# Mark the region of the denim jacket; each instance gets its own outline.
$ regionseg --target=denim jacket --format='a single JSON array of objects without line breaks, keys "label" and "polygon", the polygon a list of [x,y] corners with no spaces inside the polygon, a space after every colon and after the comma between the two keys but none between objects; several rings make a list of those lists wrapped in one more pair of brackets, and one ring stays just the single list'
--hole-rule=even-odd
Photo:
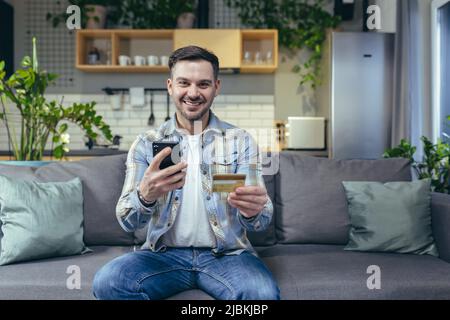
[{"label": "denim jacket", "polygon": [[[202,178],[203,198],[211,227],[216,239],[216,247],[212,249],[213,254],[238,254],[246,250],[256,254],[246,235],[246,231],[262,231],[268,226],[272,218],[273,206],[269,197],[262,211],[251,219],[247,219],[240,214],[238,209],[231,207],[227,201],[227,193],[212,192],[212,175],[216,173],[243,173],[249,176],[251,168],[256,168],[256,183],[261,186],[265,186],[262,176],[260,157],[256,143],[248,133],[230,124],[220,120],[210,110],[209,123],[201,135],[202,157],[200,167]],[[156,130],[150,130],[138,136],[129,150],[126,163],[126,176],[121,195],[116,207],[116,215],[120,224],[125,231],[132,232],[149,224],[146,241],[141,248],[156,251],[165,250],[164,244],[160,241],[161,237],[172,225],[178,213],[183,197],[183,189],[173,190],[157,200],[156,204],[150,207],[145,207],[139,200],[136,189],[153,157],[152,143],[156,141],[164,141],[179,142],[181,155],[187,149],[187,142],[183,131],[177,128],[175,115]]]}]

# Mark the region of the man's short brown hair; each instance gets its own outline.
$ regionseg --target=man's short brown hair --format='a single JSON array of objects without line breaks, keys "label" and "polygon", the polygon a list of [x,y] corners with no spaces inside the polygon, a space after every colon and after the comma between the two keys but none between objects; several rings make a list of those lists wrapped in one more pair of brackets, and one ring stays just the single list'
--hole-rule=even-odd
[{"label": "man's short brown hair", "polygon": [[210,62],[213,68],[214,76],[215,81],[218,79],[219,65],[219,60],[217,56],[213,53],[203,48],[196,46],[188,46],[177,49],[171,55],[169,59],[169,67],[172,78],[172,70],[175,65],[178,61],[186,60],[191,61],[200,60],[204,60]]}]

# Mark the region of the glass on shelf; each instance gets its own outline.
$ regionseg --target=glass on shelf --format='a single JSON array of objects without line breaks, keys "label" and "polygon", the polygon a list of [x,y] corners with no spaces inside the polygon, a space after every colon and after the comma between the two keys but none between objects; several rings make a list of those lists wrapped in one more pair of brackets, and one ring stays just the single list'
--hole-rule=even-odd
[{"label": "glass on shelf", "polygon": [[250,51],[245,51],[244,54],[243,63],[246,64],[251,64],[252,62],[252,55]]},{"label": "glass on shelf", "polygon": [[250,64],[257,65],[264,65],[264,64],[268,65],[272,65],[273,63],[273,56],[272,51],[263,52],[261,51],[257,51],[253,53],[250,51],[245,51],[244,53],[243,60],[243,64],[250,65]]},{"label": "glass on shelf", "polygon": [[106,47],[106,65],[110,65],[112,64],[111,51],[111,42],[108,41]]},{"label": "glass on shelf", "polygon": [[257,51],[255,54],[254,63],[258,65],[263,64],[263,62],[262,55],[260,51]]},{"label": "glass on shelf", "polygon": [[273,60],[272,51],[268,51],[266,54],[266,56],[265,63],[268,64],[273,64]]}]

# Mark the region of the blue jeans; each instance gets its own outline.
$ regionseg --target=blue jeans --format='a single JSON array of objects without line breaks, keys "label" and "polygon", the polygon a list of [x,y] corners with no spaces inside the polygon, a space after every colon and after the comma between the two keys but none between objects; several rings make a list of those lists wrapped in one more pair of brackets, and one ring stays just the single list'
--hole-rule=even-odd
[{"label": "blue jeans", "polygon": [[105,265],[96,273],[93,284],[94,296],[99,299],[150,299],[155,300],[164,299],[182,291],[193,289],[200,289],[217,299],[224,300],[278,300],[280,296],[278,287],[271,273],[260,259],[248,252],[244,252],[239,255],[228,255],[214,256],[210,249],[178,248],[169,248],[164,252],[153,252],[149,250],[135,251],[116,258]]}]

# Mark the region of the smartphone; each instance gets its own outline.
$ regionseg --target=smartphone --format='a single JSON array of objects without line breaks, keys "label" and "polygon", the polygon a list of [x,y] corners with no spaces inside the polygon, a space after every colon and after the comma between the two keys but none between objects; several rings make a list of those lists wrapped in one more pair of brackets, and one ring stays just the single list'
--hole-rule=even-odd
[{"label": "smartphone", "polygon": [[179,147],[176,147],[180,144],[177,142],[153,142],[152,146],[153,148],[153,157],[154,157],[160,152],[167,147],[169,147],[172,149],[172,153],[165,157],[162,162],[161,161],[160,168],[161,170],[167,168],[180,162],[181,158]]}]

